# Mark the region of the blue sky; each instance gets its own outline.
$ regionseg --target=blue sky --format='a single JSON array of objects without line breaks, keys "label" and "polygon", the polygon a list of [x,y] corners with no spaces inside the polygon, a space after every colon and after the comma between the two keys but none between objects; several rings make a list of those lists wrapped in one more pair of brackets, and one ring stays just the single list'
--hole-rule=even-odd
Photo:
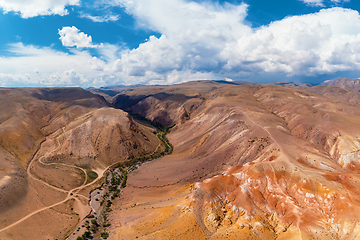
[{"label": "blue sky", "polygon": [[310,82],[315,83],[339,77],[360,78],[360,2],[353,0],[279,0],[275,1],[261,0],[93,0],[86,1],[76,0],[0,0],[0,86],[6,87],[23,86],[70,86],[95,87],[125,84],[170,84],[203,79],[220,79],[265,82],[280,81]]}]

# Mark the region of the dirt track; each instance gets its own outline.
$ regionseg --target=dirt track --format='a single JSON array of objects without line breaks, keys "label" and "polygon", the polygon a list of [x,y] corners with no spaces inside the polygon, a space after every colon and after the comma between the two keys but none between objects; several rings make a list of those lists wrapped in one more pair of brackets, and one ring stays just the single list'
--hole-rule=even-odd
[{"label": "dirt track", "polygon": [[[46,141],[49,137],[49,134],[40,144],[38,148],[34,154],[27,168],[27,173],[30,178],[43,184],[57,191],[67,193],[67,197],[63,200],[48,206],[39,209],[34,211],[9,225],[1,229],[0,228],[0,233],[5,231],[19,224],[28,219],[36,214],[64,203],[69,200],[74,199],[83,207],[78,209],[78,213],[81,219],[85,217],[88,213],[87,209],[82,203],[79,197],[89,200],[89,198],[83,195],[79,194],[81,190],[94,184],[103,177],[104,173],[113,166],[118,163],[114,163],[108,166],[104,169],[96,169],[94,170],[98,175],[96,179],[91,182],[87,184],[86,183],[88,179],[87,174],[85,169],[77,166],[67,164],[59,163],[45,163],[41,161],[41,158],[38,159],[38,162],[44,165],[58,165],[71,167],[79,169],[85,173],[85,179],[82,185],[74,188],[68,191],[57,187],[52,185],[45,181],[35,176],[31,173],[31,168],[34,163],[37,159],[37,157],[42,146]],[[153,154],[158,151],[161,147],[161,142],[159,139],[159,146],[154,150]],[[56,142],[59,147],[58,141],[56,137]]]}]

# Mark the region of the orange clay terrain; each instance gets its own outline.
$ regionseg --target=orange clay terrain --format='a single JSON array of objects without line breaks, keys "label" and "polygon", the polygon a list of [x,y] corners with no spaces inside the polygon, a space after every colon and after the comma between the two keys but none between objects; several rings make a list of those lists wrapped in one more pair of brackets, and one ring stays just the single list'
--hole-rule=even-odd
[{"label": "orange clay terrain", "polygon": [[[114,199],[103,216],[109,224],[108,235],[93,235],[95,239],[341,239],[360,239],[360,94],[345,87],[354,83],[342,78],[338,87],[328,83],[313,87],[307,84],[253,85],[208,81],[200,81],[170,86],[143,86],[91,91],[102,96],[81,89],[71,88],[37,89],[0,89],[0,220],[0,239],[65,239],[76,239],[72,233],[80,228],[81,222],[91,212],[89,192],[102,184],[107,168],[117,162],[124,162],[156,152],[161,144],[148,124],[136,122],[127,112],[138,118],[145,117],[152,122],[172,127],[167,137],[174,148],[172,154],[128,168],[126,187],[121,188],[120,197]],[[89,179],[89,171],[97,173],[96,179]]]},{"label": "orange clay terrain", "polygon": [[[124,98],[135,100],[126,109],[161,123],[176,124],[168,137],[174,148],[173,154],[144,164],[129,175],[127,186],[119,199],[115,201],[110,215],[111,223],[109,239],[360,239],[360,106],[354,97],[357,93],[335,87],[321,86],[313,87],[303,86],[291,88],[269,85],[245,85],[241,86],[211,82],[194,82],[167,87],[147,87],[150,94],[146,95],[143,87],[128,90],[115,97],[113,104],[125,103]],[[194,92],[187,93],[187,88],[193,88]]]}]

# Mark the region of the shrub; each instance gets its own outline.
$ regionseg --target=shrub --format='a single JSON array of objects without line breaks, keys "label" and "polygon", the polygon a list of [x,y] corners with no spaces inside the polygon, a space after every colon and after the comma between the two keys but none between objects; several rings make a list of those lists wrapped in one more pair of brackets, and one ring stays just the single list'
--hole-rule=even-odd
[{"label": "shrub", "polygon": [[98,176],[98,174],[96,172],[92,171],[88,171],[87,174],[90,180],[93,180],[97,178]]},{"label": "shrub", "polygon": [[110,234],[106,232],[102,232],[104,233],[101,233],[101,237],[104,239],[107,239],[109,235]]}]

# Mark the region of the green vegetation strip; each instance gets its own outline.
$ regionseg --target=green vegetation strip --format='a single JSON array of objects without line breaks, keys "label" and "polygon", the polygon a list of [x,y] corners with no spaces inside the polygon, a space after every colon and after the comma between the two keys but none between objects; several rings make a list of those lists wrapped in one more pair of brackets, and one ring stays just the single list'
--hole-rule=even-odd
[{"label": "green vegetation strip", "polygon": [[126,186],[127,178],[127,172],[125,170],[121,169],[121,171],[123,174],[123,180],[121,184],[121,188],[124,188]]},{"label": "green vegetation strip", "polygon": [[150,155],[145,156],[132,159],[124,162],[120,162],[115,164],[111,167],[111,169],[122,168],[120,169],[126,168],[149,161],[168,155],[170,155],[173,151],[173,147],[171,143],[169,141],[166,136],[169,132],[169,131],[174,125],[173,126],[164,128],[163,131],[157,132],[156,135],[159,139],[165,146],[165,150],[162,152],[158,153],[154,153]]},{"label": "green vegetation strip", "polygon": [[[166,137],[166,135],[173,126],[171,127],[160,128],[162,131],[155,133],[158,138],[165,146],[164,151],[145,156],[132,159],[124,162],[120,162],[115,164],[109,168],[111,176],[110,182],[107,177],[110,175],[105,176],[105,184],[109,184],[108,192],[104,194],[100,203],[100,206],[103,206],[105,202],[106,204],[102,213],[103,219],[97,218],[92,214],[91,214],[86,217],[92,220],[90,222],[86,219],[84,227],[88,228],[82,236],[77,237],[77,240],[84,240],[89,239],[94,237],[97,232],[103,240],[109,238],[109,233],[105,231],[111,224],[107,222],[107,213],[112,210],[110,209],[112,202],[115,198],[120,196],[120,189],[126,187],[127,179],[127,169],[134,166],[139,165],[145,162],[149,161],[171,154],[173,151],[173,146]],[[97,173],[93,171],[87,171],[88,179],[90,181],[92,181],[98,177]],[[118,169],[122,174],[115,170]],[[100,224],[96,221],[99,220]]]}]

